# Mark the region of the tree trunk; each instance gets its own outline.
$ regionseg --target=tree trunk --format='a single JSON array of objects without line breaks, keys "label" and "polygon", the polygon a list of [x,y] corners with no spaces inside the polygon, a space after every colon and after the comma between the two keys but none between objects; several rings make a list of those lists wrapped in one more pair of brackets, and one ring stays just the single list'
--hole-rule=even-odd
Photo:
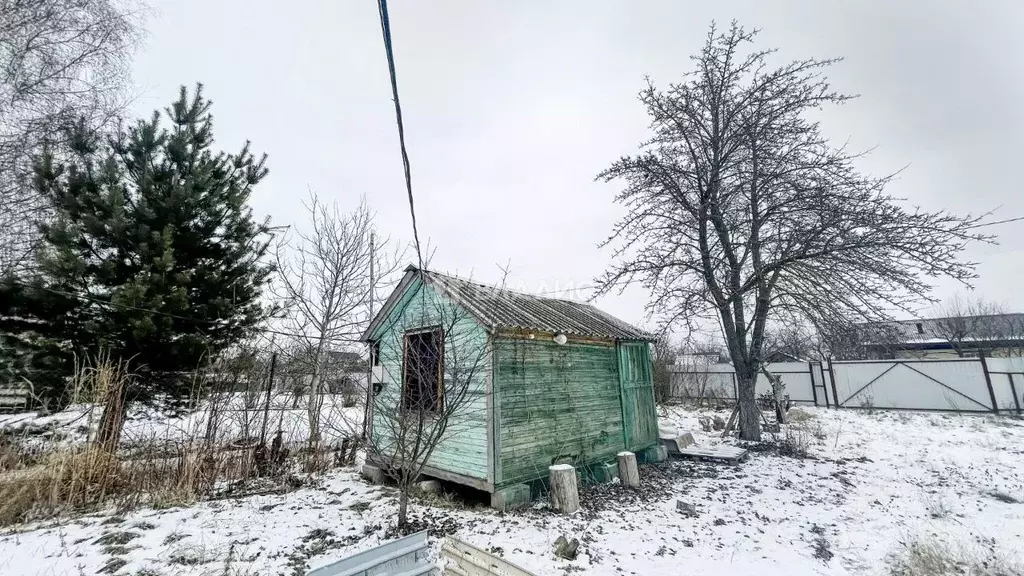
[{"label": "tree trunk", "polygon": [[761,435],[760,418],[755,396],[756,372],[748,372],[742,375],[737,374],[738,382],[738,405],[739,409],[738,420],[739,437],[741,440],[760,441]]},{"label": "tree trunk", "polygon": [[552,507],[557,511],[564,514],[570,514],[579,509],[579,501],[576,471],[573,466],[566,464],[558,464],[549,467],[549,477],[550,499]]},{"label": "tree trunk", "polygon": [[104,403],[104,407],[101,416],[97,433],[96,442],[100,449],[110,453],[116,452],[123,428],[126,406],[126,387],[122,381],[117,381],[109,391]]},{"label": "tree trunk", "polygon": [[401,528],[407,525],[408,521],[408,513],[409,491],[410,486],[407,485],[400,487],[399,506],[397,526]]},{"label": "tree trunk", "polygon": [[638,487],[640,483],[639,478],[637,462],[635,452],[624,451],[617,454],[619,478],[622,485],[628,487]]}]

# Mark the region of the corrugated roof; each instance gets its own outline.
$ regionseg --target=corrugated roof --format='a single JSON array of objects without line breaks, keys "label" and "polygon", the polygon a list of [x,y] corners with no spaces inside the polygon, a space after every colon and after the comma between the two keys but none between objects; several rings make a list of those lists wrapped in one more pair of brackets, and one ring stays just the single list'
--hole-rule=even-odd
[{"label": "corrugated roof", "polygon": [[[544,297],[484,284],[424,269],[423,273],[427,282],[462,306],[482,324],[490,329],[532,330],[595,338],[604,338],[616,340],[655,340],[653,335],[616,318],[589,304],[561,299]],[[366,340],[397,300],[396,294],[408,287],[410,277],[418,272],[411,265],[406,271],[406,277],[362,336]]]},{"label": "corrugated roof", "polygon": [[1008,313],[1003,314],[976,316],[967,316],[955,318],[932,318],[861,324],[869,343],[884,343],[901,342],[912,343],[934,341],[946,341],[952,332],[963,341],[983,341],[995,339],[1024,339],[1024,313]]}]

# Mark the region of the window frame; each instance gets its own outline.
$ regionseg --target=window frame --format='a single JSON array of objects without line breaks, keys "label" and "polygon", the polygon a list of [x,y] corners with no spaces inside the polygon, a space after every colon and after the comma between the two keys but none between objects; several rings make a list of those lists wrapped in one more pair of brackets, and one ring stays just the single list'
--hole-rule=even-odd
[{"label": "window frame", "polygon": [[[445,333],[441,325],[436,325],[404,331],[403,336],[402,379],[400,409],[404,411],[419,412],[426,414],[433,414],[443,412],[445,403],[444,393]],[[409,346],[411,337],[429,333],[436,333],[439,353],[436,396],[437,400],[434,407],[430,409],[423,407],[412,407],[407,404],[409,381]]]}]

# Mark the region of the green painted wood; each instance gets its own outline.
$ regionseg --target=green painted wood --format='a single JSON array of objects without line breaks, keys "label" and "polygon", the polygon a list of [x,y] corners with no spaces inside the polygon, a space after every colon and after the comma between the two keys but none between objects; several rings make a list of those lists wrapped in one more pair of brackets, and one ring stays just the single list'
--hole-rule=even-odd
[{"label": "green painted wood", "polygon": [[578,465],[612,459],[623,447],[621,396],[616,347],[573,343],[561,346],[554,343],[515,339],[498,339],[494,341],[495,353],[493,382],[500,419],[495,440],[495,452],[498,463],[495,484],[501,486],[545,478],[553,461],[563,458]]},{"label": "green painted wood", "polygon": [[657,416],[654,399],[649,344],[645,342],[623,342],[617,346],[621,388],[621,402],[624,425],[623,436],[626,447],[631,450],[636,451],[646,448],[657,442],[658,435]]},{"label": "green painted wood", "polygon": [[396,413],[401,403],[404,334],[408,331],[449,323],[445,318],[459,318],[451,333],[445,334],[445,373],[446,387],[452,382],[455,363],[460,362],[464,371],[468,362],[481,362],[469,386],[466,399],[460,411],[450,419],[446,432],[426,464],[441,470],[484,480],[488,478],[488,451],[486,381],[491,365],[487,332],[473,320],[471,316],[429,286],[422,285],[416,278],[408,287],[397,305],[373,335],[380,344],[381,363],[384,368],[385,385],[374,401],[375,415],[371,432],[376,445],[386,447],[394,436],[387,415]]}]

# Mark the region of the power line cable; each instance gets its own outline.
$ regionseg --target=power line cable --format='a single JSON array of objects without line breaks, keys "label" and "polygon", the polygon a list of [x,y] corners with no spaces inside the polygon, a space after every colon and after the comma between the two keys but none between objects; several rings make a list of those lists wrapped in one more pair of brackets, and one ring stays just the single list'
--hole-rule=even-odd
[{"label": "power line cable", "polygon": [[404,126],[398,90],[390,25],[386,0],[378,0],[379,15],[389,71],[390,80],[395,108],[397,126],[406,187],[410,210],[415,247],[417,255],[418,269],[423,270],[423,261],[418,232],[414,203],[414,198],[412,189],[410,164],[405,141]]}]

